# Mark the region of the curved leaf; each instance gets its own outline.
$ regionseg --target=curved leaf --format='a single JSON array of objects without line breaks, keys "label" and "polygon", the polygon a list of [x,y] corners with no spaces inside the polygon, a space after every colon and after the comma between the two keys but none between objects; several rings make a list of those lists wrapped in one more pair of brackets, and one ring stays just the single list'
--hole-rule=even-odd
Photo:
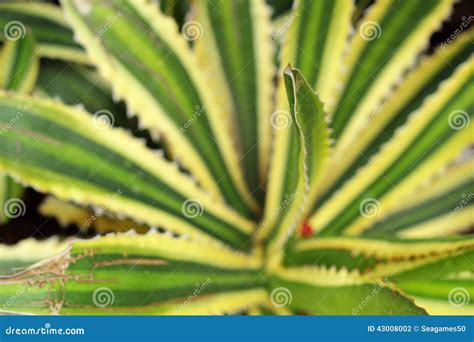
[{"label": "curved leaf", "polygon": [[58,199],[51,196],[48,196],[41,204],[38,210],[41,215],[48,217],[54,217],[62,227],[74,224],[83,230],[94,228],[97,233],[102,234],[113,232],[125,232],[133,230],[139,233],[145,233],[149,231],[149,227],[142,224],[138,224],[132,220],[128,219],[119,219],[105,212],[103,208],[96,210],[87,209]]},{"label": "curved leaf", "polygon": [[62,5],[81,41],[86,47],[91,60],[96,64],[102,76],[109,81],[115,94],[125,100],[130,111],[137,114],[144,127],[148,128],[154,136],[162,135],[174,155],[198,180],[208,190],[217,195],[222,194],[226,201],[244,215],[251,217],[257,206],[253,201],[243,179],[243,174],[238,162],[237,153],[228,134],[232,124],[220,117],[219,95],[207,88],[204,74],[200,69],[196,58],[187,45],[183,37],[179,36],[177,27],[174,21],[160,13],[157,6],[146,1],[103,1],[89,0],[80,2],[68,0],[63,0]]},{"label": "curved leaf", "polygon": [[310,314],[329,315],[333,314],[358,315],[422,315],[426,313],[423,309],[415,305],[412,300],[406,297],[390,284],[382,282],[372,283],[355,273],[350,273],[344,270],[337,271],[333,269],[315,268],[294,268],[280,271],[272,280],[270,286],[275,294],[279,291],[287,293],[289,307]]},{"label": "curved leaf", "polygon": [[[10,37],[15,39],[25,35],[28,27],[33,31],[38,43],[36,50],[40,56],[51,58],[57,58],[74,61],[80,63],[88,63],[87,58],[82,48],[74,42],[72,32],[67,25],[59,8],[55,5],[40,2],[24,3],[0,3],[0,39],[6,40]],[[7,33],[9,37],[5,37]]]},{"label": "curved leaf", "polygon": [[0,277],[10,274],[14,274],[20,270],[42,261],[58,254],[66,249],[70,242],[66,240],[61,242],[56,236],[45,240],[36,240],[32,238],[21,241],[15,245],[11,246],[5,245],[0,245]]},{"label": "curved leaf", "polygon": [[[285,175],[279,175],[274,179],[270,178],[270,186],[275,186],[278,181],[284,180],[280,204],[273,212],[267,207],[259,234],[259,238],[268,237],[272,240],[269,255],[278,259],[281,254],[281,249],[286,241],[288,234],[292,232],[301,221],[309,189],[316,187],[320,178],[321,170],[328,156],[329,148],[327,125],[325,119],[325,113],[321,102],[304,78],[299,70],[288,67],[284,75],[290,106],[291,116],[285,117],[287,121],[286,126],[279,128],[288,132],[288,153],[279,152],[285,167]],[[269,191],[268,196],[273,196],[273,192]]]},{"label": "curved leaf", "polygon": [[149,147],[155,149],[164,149],[163,143],[155,141],[151,138],[149,133],[141,127],[139,122],[130,118],[124,103],[114,100],[110,88],[98,74],[94,69],[81,65],[43,59],[41,65],[36,87],[34,92],[40,95],[52,98],[60,98],[65,104],[82,106],[88,111],[97,115],[107,115],[113,126],[122,127],[126,128],[132,131],[133,135],[145,139]]},{"label": "curved leaf", "polygon": [[125,104],[114,102],[110,89],[99,76],[98,74],[91,69],[81,65],[51,60],[43,59],[41,65],[37,83],[35,91],[42,95],[52,98],[59,98],[65,103],[69,105],[82,105],[88,111],[92,113],[102,110],[109,111],[112,115],[113,125],[126,126],[127,118]]},{"label": "curved leaf", "polygon": [[[201,65],[208,75],[207,83],[214,86],[215,91],[219,92],[222,106],[230,115],[229,120],[233,120],[237,123],[236,134],[237,142],[241,150],[241,162],[244,168],[245,175],[251,191],[261,195],[262,189],[261,183],[265,181],[267,173],[270,150],[270,142],[271,132],[270,117],[272,105],[273,78],[276,69],[273,63],[273,49],[271,37],[270,10],[263,0],[227,1],[215,1],[211,2],[202,0],[197,3],[194,17],[183,28],[184,33],[195,25],[201,25],[202,34],[193,42]],[[236,36],[235,32],[241,33]]]},{"label": "curved leaf", "polygon": [[[314,86],[320,98],[324,96],[326,101],[330,101],[331,89],[334,84],[334,78],[329,76],[338,66],[347,36],[351,28],[350,13],[353,7],[351,3],[346,1],[297,1],[295,7],[289,15],[285,25],[288,29],[281,52],[281,75],[284,67],[289,63],[297,68],[302,67],[301,74],[310,82],[306,87]],[[274,138],[272,150],[273,153],[270,166],[268,187],[265,204],[265,210],[260,237],[267,235],[272,230],[276,220],[280,217],[279,213],[285,210],[295,195],[291,189],[290,181],[294,183],[297,173],[292,165],[296,156],[294,152],[297,147],[293,130],[286,128],[293,118],[288,103],[288,95],[285,91],[285,83],[283,78],[278,80],[276,92],[276,109],[271,116]],[[320,167],[318,174],[322,170],[329,153],[330,142],[328,138],[329,130],[325,115],[317,115],[318,122],[315,132],[310,134],[316,140],[320,138],[322,143],[320,156],[316,157],[314,163]],[[314,201],[321,183],[316,178],[313,183],[309,185],[308,205]],[[323,104],[318,100],[319,104],[308,111],[316,113],[323,108]],[[317,43],[312,42],[308,37],[317,37]],[[293,222],[289,227],[300,224],[300,222]]]},{"label": "curved leaf", "polygon": [[[6,224],[10,219],[15,217],[19,214],[24,213],[20,207],[25,204],[20,199],[24,191],[24,188],[10,177],[4,174],[0,174],[0,224]],[[11,211],[16,210],[15,205],[21,211]]]},{"label": "curved leaf", "polygon": [[22,39],[8,41],[4,44],[0,58],[0,88],[7,89],[12,89],[20,92],[27,93],[31,91],[36,83],[39,67],[39,60],[35,52],[35,41],[32,32],[28,31]]},{"label": "curved leaf", "polygon": [[349,34],[353,29],[351,23],[351,15],[354,9],[353,1],[337,0],[321,0],[317,1],[307,0],[298,0],[284,25],[289,27],[288,33],[284,43],[287,50],[282,57],[283,65],[290,63],[301,71],[311,87],[315,89],[327,109],[334,105],[334,92],[337,82],[337,78],[333,76],[338,73],[341,65]]},{"label": "curved leaf", "polygon": [[295,242],[287,247],[284,263],[288,266],[303,265],[315,265],[334,266],[338,268],[356,269],[364,273],[368,273],[379,267],[383,269],[387,264],[396,265],[402,264],[407,261],[416,262],[420,260],[432,259],[441,256],[454,255],[460,251],[474,249],[474,241],[473,237],[442,239],[382,239],[347,237],[316,238]]},{"label": "curved leaf", "polygon": [[360,167],[366,164],[406,121],[410,114],[421,106],[425,98],[435,92],[444,81],[453,75],[459,65],[467,61],[471,55],[471,42],[474,38],[474,29],[461,35],[444,49],[437,49],[432,56],[424,58],[420,65],[408,74],[391,94],[375,109],[368,115],[347,128],[347,133],[339,139],[334,153],[326,170],[325,181],[321,185],[318,196],[319,204],[324,201],[349,179],[353,176]]},{"label": "curved leaf", "polygon": [[435,179],[418,188],[416,188],[404,198],[392,212],[387,213],[363,234],[367,236],[378,236],[397,235],[402,237],[421,238],[426,238],[449,235],[454,233],[458,233],[467,228],[474,223],[474,214],[471,201],[474,195],[474,184],[472,178],[472,170],[474,170],[474,159],[451,167],[446,171],[436,175]]},{"label": "curved leaf", "polygon": [[119,215],[125,215],[141,222],[159,226],[182,233],[192,233],[221,239],[238,248],[247,246],[249,236],[254,228],[254,223],[241,216],[199,189],[190,178],[179,172],[176,166],[148,149],[122,129],[106,127],[109,122],[80,110],[65,106],[58,102],[0,92],[0,122],[2,130],[0,136],[0,169],[6,170],[16,179],[31,185],[41,191],[51,193],[63,200],[72,200],[82,204],[99,206]]},{"label": "curved leaf", "polygon": [[[24,31],[25,36],[20,39],[7,41],[3,46],[0,56],[0,88],[15,90],[22,93],[27,93],[31,91],[35,85],[37,78],[39,66],[39,59],[35,52],[35,40],[31,31]],[[23,210],[24,202],[19,199],[23,194],[24,190],[22,186],[6,175],[0,174],[0,224],[4,224],[8,222],[10,218],[17,217],[18,214],[24,214]],[[15,207],[20,211],[11,211],[16,210]]]},{"label": "curved leaf", "polygon": [[459,120],[458,116],[467,123],[471,120],[469,110],[472,104],[468,84],[473,80],[469,72],[474,64],[474,59],[470,59],[459,67],[451,78],[445,82],[436,93],[429,97],[420,109],[411,114],[407,122],[371,161],[346,183],[327,201],[322,205],[310,221],[312,227],[317,231],[325,230],[322,234],[335,234],[342,231],[346,231],[351,234],[358,234],[376,219],[378,213],[394,207],[401,196],[422,183],[455,158],[472,142],[472,135],[466,125],[459,127],[455,125],[453,119]]},{"label": "curved leaf", "polygon": [[[422,7],[411,1],[382,0],[375,3],[365,17],[361,19],[354,35],[351,40],[349,51],[343,63],[344,67],[343,72],[339,78],[340,84],[338,93],[333,95],[338,99],[334,108],[332,125],[334,138],[339,139],[343,132],[349,132],[350,122],[358,121],[362,117],[372,113],[383,100],[392,91],[392,87],[403,75],[406,70],[416,63],[416,59],[419,53],[428,45],[430,36],[440,25],[443,19],[450,16],[453,0],[427,0]],[[409,34],[399,34],[405,31]]]},{"label": "curved leaf", "polygon": [[[474,306],[474,282],[473,275],[474,253],[472,249],[467,251],[459,251],[455,256],[440,257],[420,263],[407,263],[400,267],[389,270],[389,279],[397,283],[398,286],[403,289],[415,298],[416,302],[425,307],[430,314],[447,314],[456,315],[469,314]],[[380,271],[381,275],[385,273],[382,268]]]},{"label": "curved leaf", "polygon": [[[267,303],[267,297],[262,278],[258,275],[259,260],[249,256],[233,252],[223,246],[173,237],[168,234],[151,233],[147,235],[126,235],[108,236],[93,240],[73,242],[69,249],[55,257],[32,266],[12,275],[0,278],[0,309],[17,312],[30,312],[46,314],[125,314],[132,312],[136,314],[217,314],[234,311]],[[21,297],[14,294],[21,290]]]}]

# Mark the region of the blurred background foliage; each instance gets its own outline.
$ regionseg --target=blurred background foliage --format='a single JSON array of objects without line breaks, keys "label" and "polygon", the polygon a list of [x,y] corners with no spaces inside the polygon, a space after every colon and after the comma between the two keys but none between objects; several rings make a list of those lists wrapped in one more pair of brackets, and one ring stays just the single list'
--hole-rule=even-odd
[{"label": "blurred background foliage", "polygon": [[[38,211],[39,206],[45,200],[45,195],[37,192],[33,189],[27,188],[22,197],[28,209],[25,215],[11,220],[0,229],[0,243],[9,244],[14,244],[21,240],[31,237],[43,239],[53,236],[79,236],[84,238],[94,236],[98,233],[92,228],[85,230],[75,225],[61,226],[55,218],[42,216]],[[474,13],[474,2],[470,0],[462,0],[455,4],[450,20],[445,21],[440,29],[432,35],[428,52],[431,53],[440,43],[444,41],[458,28],[465,18],[466,13]],[[184,23],[190,4],[193,0],[157,0],[163,12],[168,15],[174,17],[180,26]],[[266,0],[273,10],[272,19],[276,21],[281,20],[289,12],[293,5],[294,0]],[[356,0],[356,9],[353,18],[355,24],[362,16],[366,8],[372,4],[374,0]],[[56,61],[52,62],[46,59],[42,59],[40,68],[47,76],[47,68],[66,68],[65,62]],[[129,128],[135,133],[138,129],[136,118],[131,118],[124,122],[114,122],[117,125]],[[58,1],[38,0],[0,0],[0,3],[8,3],[17,2],[26,3],[49,2],[58,5]],[[146,132],[142,131],[135,135],[146,138],[149,147],[157,147]],[[125,112],[125,107],[123,103],[114,103],[110,105],[116,107],[117,112]],[[92,96],[87,99],[83,98],[83,103],[91,103]],[[88,94],[81,94],[82,98]],[[467,231],[472,232],[474,227]],[[43,77],[43,82],[48,82]],[[94,93],[90,91],[89,95]]]}]

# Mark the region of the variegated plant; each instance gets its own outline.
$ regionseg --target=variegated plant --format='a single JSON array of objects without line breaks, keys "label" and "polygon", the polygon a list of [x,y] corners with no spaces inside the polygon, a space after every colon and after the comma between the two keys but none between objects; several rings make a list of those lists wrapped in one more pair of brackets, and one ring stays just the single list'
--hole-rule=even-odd
[{"label": "variegated plant", "polygon": [[25,208],[9,208],[15,199],[19,201],[21,184],[50,195],[39,210],[65,224],[74,223],[84,229],[94,226],[100,233],[113,232],[90,240],[21,242],[18,246],[0,248],[0,310],[7,312],[78,314],[221,314],[225,313],[274,314],[466,314],[474,310],[474,238],[468,233],[473,223],[473,162],[468,149],[472,143],[473,71],[471,15],[449,40],[431,52],[426,52],[430,37],[451,15],[453,0],[379,0],[362,12],[349,0],[298,0],[289,13],[272,20],[270,9],[263,0],[190,1],[185,22],[181,29],[153,0],[61,0],[61,5],[0,3],[0,20],[3,42],[0,76],[0,168],[3,172],[0,198],[7,219]]}]

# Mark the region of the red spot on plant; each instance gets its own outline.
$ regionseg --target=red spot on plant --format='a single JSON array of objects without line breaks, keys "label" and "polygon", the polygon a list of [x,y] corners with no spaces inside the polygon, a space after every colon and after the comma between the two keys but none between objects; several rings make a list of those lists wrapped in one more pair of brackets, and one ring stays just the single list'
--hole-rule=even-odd
[{"label": "red spot on plant", "polygon": [[306,220],[302,225],[300,231],[300,235],[304,238],[310,237],[313,233],[313,229],[312,228]]}]

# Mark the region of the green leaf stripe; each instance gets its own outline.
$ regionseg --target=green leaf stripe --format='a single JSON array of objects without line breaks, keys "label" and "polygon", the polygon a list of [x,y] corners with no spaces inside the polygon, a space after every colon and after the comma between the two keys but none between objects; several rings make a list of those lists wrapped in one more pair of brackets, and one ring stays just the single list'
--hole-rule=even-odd
[{"label": "green leaf stripe", "polygon": [[417,306],[409,299],[396,290],[384,283],[338,284],[318,285],[290,278],[286,279],[276,275],[272,280],[270,286],[275,291],[283,291],[284,288],[291,299],[288,304],[290,308],[300,311],[305,314],[312,314],[333,315],[337,314],[354,315],[372,315],[376,314],[393,315],[422,315],[426,313],[423,309]]},{"label": "green leaf stripe", "polygon": [[320,203],[328,199],[332,194],[346,182],[381,149],[381,147],[393,137],[398,128],[405,124],[410,114],[420,108],[425,98],[435,93],[441,84],[452,76],[457,68],[468,60],[471,55],[470,43],[474,37],[474,30],[463,34],[446,48],[436,50],[432,56],[426,57],[420,65],[406,76],[397,89],[357,127],[352,128],[352,134],[347,136],[347,140],[339,142],[334,160],[328,170],[327,180],[320,190],[317,203],[312,207],[314,211]]},{"label": "green leaf stripe", "polygon": [[[332,220],[326,221],[322,235],[333,235],[345,230],[352,221],[363,215],[364,204],[367,199],[381,199],[386,194],[391,195],[390,190],[395,189],[395,184],[400,185],[396,189],[399,194],[401,182],[413,181],[410,176],[422,177],[418,170],[423,170],[423,164],[435,163],[433,167],[443,168],[444,164],[438,165],[444,160],[454,159],[469,143],[470,138],[467,131],[454,126],[452,120],[455,113],[462,113],[466,120],[470,120],[472,113],[467,113],[472,105],[468,84],[473,80],[465,71],[472,65],[472,61],[468,61],[458,68],[455,75],[442,87],[416,112],[412,116],[380,153],[373,158],[369,164],[347,183],[319,210],[318,215],[325,215],[324,210],[333,210],[332,206],[334,201],[344,195],[347,200],[351,199],[352,186],[362,189],[353,199],[350,204],[339,203],[337,209],[340,215],[332,215]],[[376,170],[375,166],[380,162],[385,166]],[[397,143],[396,149],[388,149]],[[406,145],[407,141],[411,141],[411,145]],[[405,150],[399,150],[405,145]],[[408,139],[402,144],[403,139]],[[448,99],[448,93],[452,95]],[[439,148],[444,144],[445,148]],[[376,173],[380,177],[375,177]],[[356,184],[357,180],[361,184]]]},{"label": "green leaf stripe", "polygon": [[[234,311],[252,304],[263,304],[266,299],[263,289],[265,282],[250,259],[226,250],[221,247],[183,240],[167,235],[153,233],[145,236],[124,235],[108,237],[96,240],[75,242],[70,249],[44,262],[32,266],[12,275],[0,278],[0,297],[1,309],[28,312],[56,314],[123,314],[131,312],[138,314],[183,314],[203,302],[209,312],[224,312],[228,309]],[[240,301],[230,300],[219,309],[219,302],[212,303],[217,298],[226,294],[238,296]],[[211,259],[219,257],[227,261],[227,264]],[[194,249],[194,254],[188,253],[187,249]],[[21,296],[15,295],[15,291],[20,291]]]},{"label": "green leaf stripe", "polygon": [[[244,219],[228,208],[218,203],[213,204],[210,197],[197,188],[190,179],[178,172],[176,167],[165,161],[121,130],[102,126],[100,119],[87,113],[65,107],[56,102],[7,94],[0,94],[0,122],[2,126],[0,160],[1,169],[8,168],[14,177],[29,183],[43,191],[51,192],[64,200],[75,200],[87,204],[92,203],[118,213],[122,211],[128,216],[151,225],[168,226],[167,228],[178,231],[185,227],[199,227],[215,238],[222,239],[237,248],[246,247],[248,235],[252,232],[253,223]],[[126,150],[119,149],[124,143],[128,144]]]},{"label": "green leaf stripe", "polygon": [[[424,202],[388,216],[374,225],[371,229],[364,232],[362,235],[374,237],[385,237],[388,235],[396,234],[406,229],[433,218],[438,217],[444,218],[446,221],[450,215],[455,215],[462,210],[473,212],[473,204],[469,203],[474,195],[474,181],[470,179],[448,192]],[[462,204],[466,200],[467,205]]]},{"label": "green leaf stripe", "polygon": [[[266,172],[269,149],[271,99],[272,81],[275,72],[272,62],[272,56],[270,12],[263,1],[237,1],[198,1],[196,20],[197,18],[202,28],[202,34],[197,38],[195,43],[198,55],[202,60],[203,68],[210,64],[213,59],[218,59],[209,71],[216,74],[218,70],[222,70],[222,88],[229,88],[229,100],[238,129],[234,128],[239,146],[241,150],[241,161],[249,188],[261,198],[263,187],[260,185]],[[220,89],[224,97],[227,91]],[[190,21],[189,26],[197,23]],[[211,78],[218,78],[214,74]],[[186,25],[183,30],[186,34]],[[239,35],[234,34],[239,31]]]},{"label": "green leaf stripe", "polygon": [[[221,149],[221,145],[217,143],[216,132],[210,119],[210,109],[215,105],[208,96],[204,97],[203,87],[191,73],[188,64],[192,62],[183,59],[184,52],[190,58],[194,58],[183,46],[179,45],[183,50],[175,50],[169,41],[169,37],[164,38],[165,33],[156,31],[156,27],[170,28],[149,22],[151,18],[145,18],[147,8],[143,2],[107,1],[89,1],[83,7],[69,1],[63,1],[64,5],[75,26],[80,26],[80,38],[84,40],[92,58],[96,58],[96,50],[100,50],[111,62],[105,67],[103,57],[97,58],[99,69],[115,88],[122,87],[123,94],[119,92],[131,106],[130,110],[135,111],[134,101],[149,101],[154,107],[145,107],[141,104],[137,111],[139,116],[148,118],[143,122],[155,134],[162,133],[166,142],[173,147],[177,158],[199,179],[200,173],[194,173],[194,168],[199,168],[214,180],[214,185],[218,186],[226,201],[244,215],[251,217],[252,213],[247,201],[242,196],[236,180],[229,176],[238,173],[240,169],[235,165],[230,169]],[[138,86],[146,97],[127,88],[133,84],[135,90]],[[160,119],[151,108],[164,114]],[[111,25],[106,29],[102,26],[109,20]],[[125,73],[131,82],[125,80]],[[121,72],[113,71],[114,67]]]},{"label": "green leaf stripe", "polygon": [[[35,52],[35,40],[31,31],[27,30],[23,38],[7,41],[2,48],[0,58],[0,88],[14,90],[23,93],[29,93],[33,88],[37,79],[39,64],[39,60]],[[6,224],[10,219],[19,217],[25,214],[26,207],[21,198],[25,189],[10,177],[6,175],[0,174],[0,224]]]},{"label": "green leaf stripe", "polygon": [[[366,17],[362,19],[352,40],[350,60],[345,63],[347,68],[339,98],[333,114],[333,138],[338,139],[357,107],[362,105],[364,100],[371,101],[372,105],[382,100],[385,94],[390,92],[390,85],[394,84],[402,75],[403,71],[412,65],[419,51],[423,49],[429,37],[439,24],[450,12],[452,1],[427,0],[422,7],[411,1],[398,1],[389,0],[377,2]],[[411,32],[408,36],[399,32]],[[354,106],[354,101],[358,101],[358,106]],[[403,56],[403,60],[398,56]]]},{"label": "green leaf stripe", "polygon": [[0,87],[4,89],[12,89],[21,92],[27,92],[31,91],[35,84],[39,68],[39,61],[35,53],[35,40],[31,31],[28,31],[25,37],[19,40],[9,41],[5,43],[0,59]]},{"label": "green leaf stripe", "polygon": [[[300,71],[289,66],[285,70],[284,78],[290,107],[291,114],[281,110],[278,115],[282,115],[285,125],[277,129],[287,130],[288,138],[288,153],[280,152],[280,157],[286,167],[284,177],[285,182],[281,194],[279,207],[273,212],[268,210],[262,224],[259,238],[265,237],[271,240],[269,253],[276,256],[275,260],[281,257],[281,250],[290,233],[296,229],[301,222],[307,201],[307,196],[310,188],[315,187],[320,177],[322,169],[329,154],[328,132],[325,113],[321,101],[306,81]],[[270,179],[271,186],[276,181]]]},{"label": "green leaf stripe", "polygon": [[73,41],[73,33],[67,25],[60,10],[57,6],[50,4],[34,2],[35,3],[0,3],[0,40],[15,40],[25,36],[28,28],[33,32],[38,42],[37,52],[42,56],[54,58],[59,58],[84,63],[87,61],[84,51],[80,45]]}]

